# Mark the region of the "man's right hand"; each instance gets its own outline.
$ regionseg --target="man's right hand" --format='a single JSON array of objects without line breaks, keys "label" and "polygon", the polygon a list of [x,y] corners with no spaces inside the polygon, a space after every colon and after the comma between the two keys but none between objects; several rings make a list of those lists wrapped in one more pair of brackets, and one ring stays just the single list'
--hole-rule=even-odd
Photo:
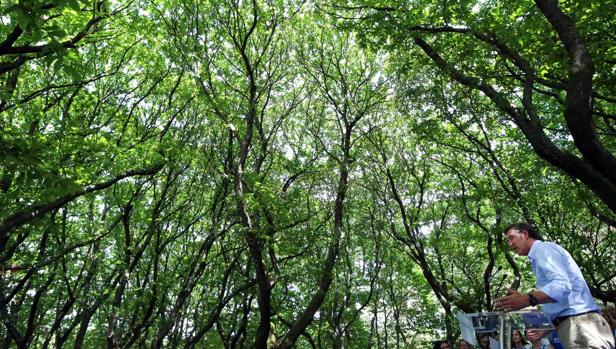
[{"label": "man's right hand", "polygon": [[539,340],[545,335],[546,331],[544,330],[527,330],[526,333],[527,338],[530,340],[536,341]]},{"label": "man's right hand", "polygon": [[508,295],[495,300],[495,309],[498,311],[514,311],[519,310],[528,306],[528,296],[521,293],[514,289],[509,288],[507,291]]}]

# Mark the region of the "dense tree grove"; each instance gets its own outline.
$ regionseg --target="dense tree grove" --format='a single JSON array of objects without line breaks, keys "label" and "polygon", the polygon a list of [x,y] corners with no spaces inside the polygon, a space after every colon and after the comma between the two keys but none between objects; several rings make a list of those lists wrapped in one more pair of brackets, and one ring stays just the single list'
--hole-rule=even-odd
[{"label": "dense tree grove", "polygon": [[456,313],[488,311],[507,286],[530,290],[535,283],[526,261],[509,251],[501,230],[510,223],[524,220],[536,224],[545,238],[565,246],[579,263],[595,297],[602,305],[616,302],[616,83],[616,2],[609,0],[568,1],[419,0],[271,1],[190,0],[3,0],[0,4],[0,340],[1,348],[422,348],[436,338],[458,338]]}]

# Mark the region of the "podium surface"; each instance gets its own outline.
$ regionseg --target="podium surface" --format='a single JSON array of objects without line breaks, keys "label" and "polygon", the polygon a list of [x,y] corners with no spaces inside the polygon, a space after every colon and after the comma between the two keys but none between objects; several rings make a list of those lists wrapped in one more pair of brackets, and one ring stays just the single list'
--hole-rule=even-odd
[{"label": "podium surface", "polygon": [[543,314],[540,310],[534,309],[528,309],[519,311],[505,312],[462,313],[457,316],[459,320],[462,338],[473,345],[477,343],[475,338],[479,335],[487,334],[492,336],[497,335],[500,349],[511,349],[511,341],[512,331],[517,330],[522,332],[527,329],[538,330],[550,330],[554,328],[552,324]]}]

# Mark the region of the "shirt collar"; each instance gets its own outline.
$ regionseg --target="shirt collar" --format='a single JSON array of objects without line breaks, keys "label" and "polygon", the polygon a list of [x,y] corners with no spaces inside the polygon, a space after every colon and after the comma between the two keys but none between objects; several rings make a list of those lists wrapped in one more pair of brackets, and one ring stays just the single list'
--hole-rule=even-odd
[{"label": "shirt collar", "polygon": [[540,240],[535,240],[531,246],[531,247],[527,256],[529,259],[534,260],[535,256],[537,253],[538,245],[542,243],[542,241]]}]

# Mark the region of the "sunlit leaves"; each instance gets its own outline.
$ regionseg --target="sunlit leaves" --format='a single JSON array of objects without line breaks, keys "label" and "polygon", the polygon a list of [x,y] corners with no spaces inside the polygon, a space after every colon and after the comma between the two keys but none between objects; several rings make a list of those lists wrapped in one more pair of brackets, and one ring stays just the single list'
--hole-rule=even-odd
[{"label": "sunlit leaves", "polygon": [[[30,346],[55,345],[91,347],[117,346],[178,346],[211,347],[252,346],[260,321],[255,261],[260,259],[271,282],[271,330],[279,339],[308,304],[323,274],[323,263],[334,235],[334,208],[341,166],[347,148],[349,179],[345,191],[338,256],[325,300],[296,344],[297,348],[345,346],[349,348],[382,347],[419,347],[440,333],[457,334],[452,314],[459,310],[487,311],[486,289],[494,295],[513,281],[504,271],[486,282],[484,273],[511,269],[505,256],[509,248],[500,242],[502,224],[524,219],[534,219],[549,240],[557,241],[570,250],[595,288],[613,289],[613,233],[597,217],[609,217],[609,212],[586,188],[548,167],[537,157],[514,122],[494,108],[486,96],[452,82],[409,42],[410,35],[419,33],[459,70],[495,86],[521,108],[520,72],[510,58],[467,34],[421,31],[432,27],[471,28],[497,36],[530,62],[538,79],[565,78],[564,50],[532,2],[464,1],[364,1],[321,4],[280,1],[259,2],[175,1],[90,3],[72,0],[49,4],[35,0],[2,4],[1,50],[45,45],[19,67],[0,75],[0,192],[1,220],[110,180],[123,173],[161,165],[153,174],[125,177],[106,188],[75,198],[11,231],[0,251],[3,296],[10,298],[2,335],[17,343],[5,327],[11,323],[25,336],[32,311]],[[606,144],[612,144],[611,61],[609,3],[564,1],[560,3],[581,27],[596,60],[597,110],[606,115],[597,122]],[[576,151],[561,117],[564,92],[541,85],[532,96],[547,134],[559,147]],[[96,15],[105,15],[78,43],[65,45]],[[252,230],[242,224],[235,185],[240,185]],[[524,289],[533,287],[530,271],[519,257]],[[248,248],[246,237],[255,237],[262,252],[258,259]],[[15,42],[5,41],[17,25],[24,29]],[[20,55],[4,54],[0,64],[11,63]],[[241,149],[247,149],[244,167],[237,167]]]}]

